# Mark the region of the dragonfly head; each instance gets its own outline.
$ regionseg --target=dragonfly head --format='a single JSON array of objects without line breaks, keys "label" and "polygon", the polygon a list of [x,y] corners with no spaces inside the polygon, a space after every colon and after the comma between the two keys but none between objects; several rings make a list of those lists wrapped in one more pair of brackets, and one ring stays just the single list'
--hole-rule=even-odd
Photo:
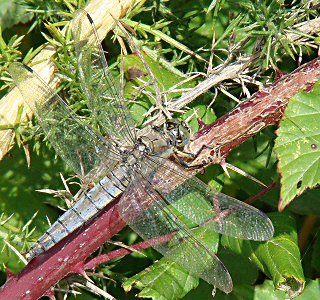
[{"label": "dragonfly head", "polygon": [[178,148],[182,148],[189,142],[190,138],[190,129],[184,121],[181,121],[177,119],[170,119],[166,121],[164,128],[164,132],[167,136],[171,145]]}]

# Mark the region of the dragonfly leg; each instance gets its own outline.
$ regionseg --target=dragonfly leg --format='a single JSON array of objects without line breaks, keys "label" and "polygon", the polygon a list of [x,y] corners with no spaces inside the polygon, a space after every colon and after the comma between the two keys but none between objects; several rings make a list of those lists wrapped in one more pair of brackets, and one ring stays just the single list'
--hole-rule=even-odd
[{"label": "dragonfly leg", "polygon": [[201,163],[196,165],[192,164],[194,160],[196,160],[204,149],[213,149],[213,147],[202,145],[202,147],[195,153],[188,152],[179,150],[178,149],[174,149],[174,153],[175,157],[182,166],[187,169],[191,170],[202,169],[206,166],[212,161],[210,158],[206,159]]}]

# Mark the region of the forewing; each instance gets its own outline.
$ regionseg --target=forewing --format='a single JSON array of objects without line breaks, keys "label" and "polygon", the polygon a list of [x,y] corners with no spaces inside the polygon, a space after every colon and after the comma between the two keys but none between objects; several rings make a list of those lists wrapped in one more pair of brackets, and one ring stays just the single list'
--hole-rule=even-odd
[{"label": "forewing", "polygon": [[196,225],[205,226],[203,227],[211,228],[219,233],[233,237],[250,240],[262,241],[271,239],[273,237],[274,229],[271,221],[264,213],[249,205],[224,194],[215,191],[198,179],[188,174],[186,170],[170,161],[159,157],[153,157],[146,161],[145,169],[147,167],[149,176],[148,180],[152,185],[166,200],[176,210]]},{"label": "forewing", "polygon": [[124,100],[120,95],[119,88],[112,75],[107,64],[95,26],[89,14],[85,11],[80,9],[75,12],[72,24],[72,28],[79,71],[80,80],[82,88],[87,98],[89,107],[93,112],[97,120],[104,130],[119,140],[124,140],[130,143],[133,139],[131,130],[135,127],[130,113],[125,104]]},{"label": "forewing", "polygon": [[171,259],[193,274],[198,276],[227,293],[232,291],[232,281],[230,276],[223,264],[217,257],[213,251],[208,249],[199,238],[194,235],[195,230],[190,230],[178,217],[158,192],[154,190],[150,183],[145,180],[141,175],[137,174],[136,178],[122,197],[117,207],[121,216],[130,226],[135,231],[155,249],[165,256]]},{"label": "forewing", "polygon": [[56,151],[81,178],[87,177],[91,180],[97,179],[103,175],[103,173],[116,164],[118,156],[111,143],[90,127],[82,122],[80,118],[74,114],[68,105],[29,67],[20,63],[12,63],[9,67],[9,71],[16,85],[20,91],[24,99],[36,116],[39,123]]}]

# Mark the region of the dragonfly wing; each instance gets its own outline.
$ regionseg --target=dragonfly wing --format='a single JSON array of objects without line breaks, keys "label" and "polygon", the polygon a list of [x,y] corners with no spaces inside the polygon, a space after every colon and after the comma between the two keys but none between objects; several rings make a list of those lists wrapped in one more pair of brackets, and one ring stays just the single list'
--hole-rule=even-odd
[{"label": "dragonfly wing", "polygon": [[137,174],[137,176],[122,197],[117,206],[121,216],[130,226],[136,232],[155,249],[165,256],[171,259],[193,274],[197,275],[211,284],[227,293],[231,292],[233,287],[231,278],[226,268],[213,251],[208,249],[201,240],[195,236],[195,231],[191,230],[182,222],[179,219],[158,192],[154,190],[150,183],[144,179],[141,175]]},{"label": "dragonfly wing", "polygon": [[147,161],[145,167],[155,172],[150,173],[148,180],[152,185],[166,200],[172,207],[195,224],[211,228],[219,233],[233,237],[249,240],[262,241],[271,239],[274,233],[274,229],[271,221],[264,213],[249,205],[231,197],[213,190],[207,185],[195,177],[191,176],[186,170],[170,161],[159,157],[153,157]]},{"label": "dragonfly wing", "polygon": [[87,177],[91,180],[95,180],[117,163],[118,154],[112,145],[112,143],[98,133],[92,128],[84,123],[79,117],[75,115],[68,105],[29,67],[20,63],[12,63],[9,67],[9,71],[16,85],[20,91],[24,99],[36,116],[39,124],[47,135],[47,137],[57,152],[81,178]]},{"label": "dragonfly wing", "polygon": [[96,29],[90,16],[86,11],[80,9],[75,12],[72,24],[72,28],[79,71],[80,80],[82,88],[87,98],[89,107],[93,112],[97,120],[104,130],[119,140],[131,142],[133,140],[132,131],[134,127],[134,123],[129,110],[126,106],[124,100],[120,95],[119,89],[110,71],[106,61]]}]

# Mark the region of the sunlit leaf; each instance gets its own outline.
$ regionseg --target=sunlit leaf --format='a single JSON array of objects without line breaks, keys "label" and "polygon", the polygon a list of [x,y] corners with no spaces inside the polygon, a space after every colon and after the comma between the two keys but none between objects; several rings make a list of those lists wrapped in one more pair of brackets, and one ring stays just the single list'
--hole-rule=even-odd
[{"label": "sunlit leaf", "polygon": [[320,83],[316,83],[312,91],[308,92],[301,91],[291,99],[285,112],[285,116],[280,123],[275,148],[279,158],[279,163],[278,167],[281,174],[281,201],[278,208],[282,209],[293,200],[296,196],[301,194],[308,188],[314,188],[320,181],[320,104],[319,100],[320,90]]}]

